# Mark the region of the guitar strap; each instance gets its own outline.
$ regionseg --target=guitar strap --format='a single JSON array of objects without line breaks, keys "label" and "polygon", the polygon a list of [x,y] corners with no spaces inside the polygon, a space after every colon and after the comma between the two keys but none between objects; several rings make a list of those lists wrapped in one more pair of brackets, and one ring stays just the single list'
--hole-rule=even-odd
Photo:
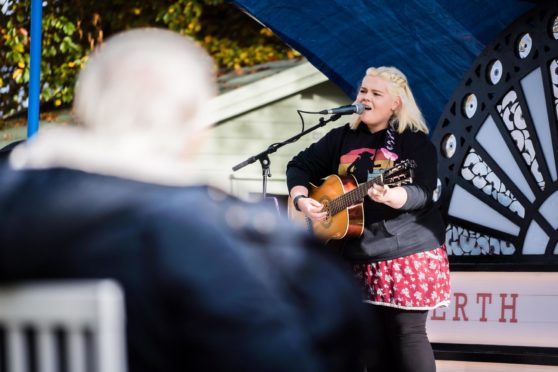
[{"label": "guitar strap", "polygon": [[[387,149],[390,152],[395,153],[399,156],[395,150],[396,144],[396,142],[398,135],[395,129],[397,122],[395,121],[390,121],[386,132],[384,141],[383,148]],[[379,148],[377,148],[372,159],[372,163],[374,164],[377,152],[378,152]]]},{"label": "guitar strap", "polygon": [[387,150],[391,152],[396,152],[394,151],[396,144],[396,139],[397,134],[394,128],[395,128],[396,123],[394,122],[390,122],[387,129],[386,134],[384,146]]}]

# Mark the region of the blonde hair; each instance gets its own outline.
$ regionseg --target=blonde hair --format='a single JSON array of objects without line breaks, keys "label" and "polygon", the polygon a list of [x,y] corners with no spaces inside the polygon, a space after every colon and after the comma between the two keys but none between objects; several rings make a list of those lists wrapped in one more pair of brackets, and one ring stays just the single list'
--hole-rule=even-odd
[{"label": "blonde hair", "polygon": [[[398,97],[402,100],[400,106],[395,110],[390,122],[397,122],[396,128],[398,133],[402,133],[407,129],[428,133],[429,131],[419,107],[417,105],[405,75],[398,69],[394,67],[380,66],[382,67],[371,67],[366,70],[365,76],[376,76],[381,78],[388,82],[388,92],[393,97]],[[359,116],[351,124],[351,129],[355,130],[362,121]]]}]

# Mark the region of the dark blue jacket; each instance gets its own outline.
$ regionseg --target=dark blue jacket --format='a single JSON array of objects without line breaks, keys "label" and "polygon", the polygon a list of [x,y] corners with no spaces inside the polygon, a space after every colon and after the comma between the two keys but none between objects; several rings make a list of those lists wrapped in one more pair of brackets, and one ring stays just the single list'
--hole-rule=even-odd
[{"label": "dark blue jacket", "polygon": [[42,279],[113,278],[124,288],[126,306],[129,371],[345,371],[358,359],[361,344],[362,320],[360,297],[349,276],[305,234],[292,228],[273,211],[262,206],[243,203],[214,190],[203,187],[167,187],[64,169],[16,171],[4,167],[0,172],[0,283]]}]

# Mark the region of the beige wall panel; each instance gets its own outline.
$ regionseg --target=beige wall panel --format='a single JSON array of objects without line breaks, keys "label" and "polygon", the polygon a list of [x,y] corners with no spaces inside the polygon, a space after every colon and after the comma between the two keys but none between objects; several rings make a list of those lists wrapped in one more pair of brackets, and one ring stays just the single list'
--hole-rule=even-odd
[{"label": "beige wall panel", "polygon": [[[262,169],[259,162],[248,165],[236,172],[232,172],[232,167],[248,158],[265,150],[271,144],[282,141],[299,133],[302,129],[301,122],[296,110],[317,111],[327,108],[331,108],[351,103],[350,99],[338,88],[328,81],[293,95],[222,122],[211,129],[209,138],[202,147],[202,153],[198,160],[199,171],[210,182],[238,196],[246,198],[255,193],[262,193]],[[348,121],[349,116],[344,116],[337,121],[329,124],[303,137],[296,143],[286,145],[270,155],[272,177],[268,181],[267,192],[271,194],[286,194],[285,175],[286,164],[294,155],[321,137],[335,126],[342,125]],[[320,116],[304,114],[306,129],[318,123]]]}]

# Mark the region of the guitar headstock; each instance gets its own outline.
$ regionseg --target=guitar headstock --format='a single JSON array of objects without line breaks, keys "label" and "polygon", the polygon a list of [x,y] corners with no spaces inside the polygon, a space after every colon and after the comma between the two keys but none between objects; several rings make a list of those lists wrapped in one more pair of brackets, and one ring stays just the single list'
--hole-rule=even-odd
[{"label": "guitar headstock", "polygon": [[407,159],[400,162],[396,165],[389,169],[384,172],[382,176],[382,184],[390,186],[399,186],[412,183],[414,175],[414,170],[417,166],[415,161]]}]

